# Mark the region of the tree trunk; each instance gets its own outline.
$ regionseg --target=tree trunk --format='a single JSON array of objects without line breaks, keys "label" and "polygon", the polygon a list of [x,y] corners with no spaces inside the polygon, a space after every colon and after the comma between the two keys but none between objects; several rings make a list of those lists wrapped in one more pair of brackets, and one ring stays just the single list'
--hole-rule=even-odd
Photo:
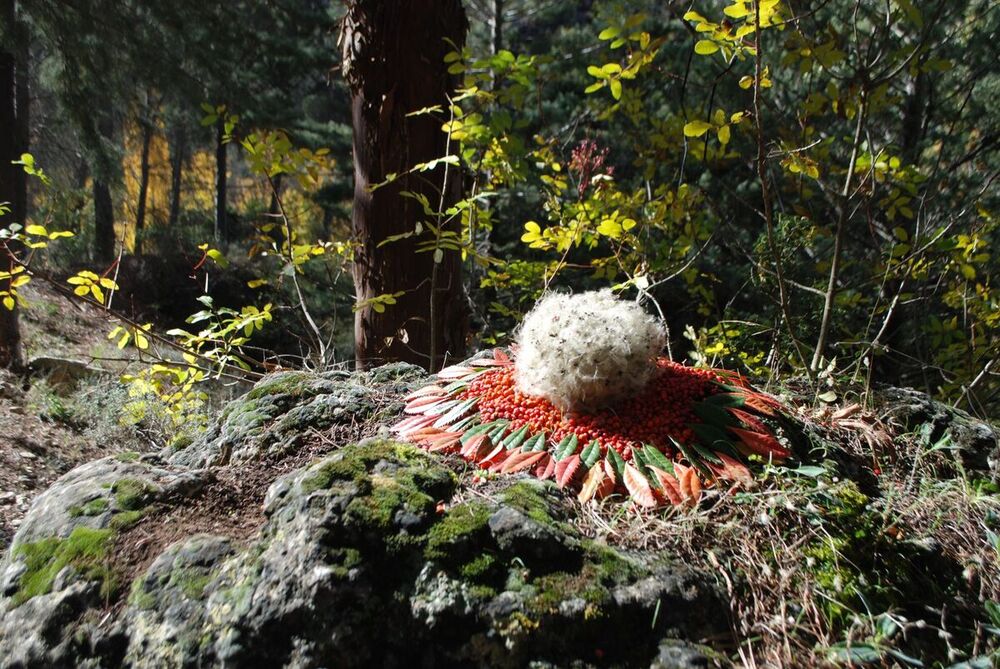
[{"label": "tree trunk", "polygon": [[141,122],[142,130],[142,139],[140,169],[140,179],[137,197],[136,229],[135,234],[135,255],[142,256],[142,241],[145,224],[150,167],[149,156],[153,132],[153,124],[144,118]]},{"label": "tree trunk", "polygon": [[[360,368],[388,361],[403,360],[436,370],[443,356],[460,356],[464,352],[468,318],[459,253],[445,250],[435,268],[434,252],[417,252],[417,242],[432,240],[425,224],[423,234],[379,246],[388,236],[414,232],[416,225],[428,219],[418,201],[400,196],[402,190],[426,196],[433,209],[448,207],[461,196],[461,174],[454,165],[410,176],[403,174],[414,165],[444,156],[448,148],[439,117],[424,115],[407,117],[408,113],[437,104],[448,109],[447,94],[455,88],[442,57],[453,48],[444,38],[462,46],[468,26],[460,0],[412,0],[402,3],[385,0],[351,0],[344,26],[344,73],[352,92],[353,135],[355,183],[352,223],[356,244],[353,272],[359,306],[355,322],[355,357]],[[397,302],[377,311],[372,300],[385,295],[394,295]],[[391,172],[403,175],[392,183],[372,191],[369,186],[383,182]]]},{"label": "tree trunk", "polygon": [[493,0],[492,5],[491,28],[491,51],[494,56],[503,48],[503,22],[504,0]]},{"label": "tree trunk", "polygon": [[95,241],[94,252],[95,262],[107,265],[115,259],[115,236],[113,202],[108,182],[104,179],[95,176],[93,180],[94,217],[95,225]]},{"label": "tree trunk", "polygon": [[171,147],[171,185],[168,224],[171,228],[175,227],[179,221],[182,178],[183,168],[186,157],[187,143],[186,132],[183,126],[179,125],[175,131],[174,140]]},{"label": "tree trunk", "polygon": [[216,127],[216,169],[215,192],[216,196],[215,215],[215,227],[214,234],[217,242],[227,242],[229,238],[227,211],[227,145],[224,140],[224,120],[220,118]]},{"label": "tree trunk", "polygon": [[[102,153],[107,149],[102,146],[94,172],[92,184],[93,189],[95,234],[94,241],[94,260],[98,263],[110,264],[114,260],[116,239],[114,225],[114,213],[110,185],[113,174],[113,169],[110,157]],[[109,115],[103,115],[98,122],[99,141],[108,142],[114,134],[114,125]]]},{"label": "tree trunk", "polygon": [[[28,130],[27,43],[17,21],[15,0],[0,0],[0,16],[6,29],[0,54],[0,128],[5,129],[0,132],[0,203],[9,203],[10,213],[0,219],[0,226],[4,227],[14,222],[25,223],[27,210],[27,188],[26,175],[20,166],[11,164],[28,150]],[[17,308],[8,309],[0,303],[0,367],[19,371],[23,366]],[[15,266],[13,259],[8,256],[0,259],[0,267],[9,271]],[[19,245],[8,243],[3,255],[20,253]],[[0,282],[0,291],[10,290],[9,280]]]}]

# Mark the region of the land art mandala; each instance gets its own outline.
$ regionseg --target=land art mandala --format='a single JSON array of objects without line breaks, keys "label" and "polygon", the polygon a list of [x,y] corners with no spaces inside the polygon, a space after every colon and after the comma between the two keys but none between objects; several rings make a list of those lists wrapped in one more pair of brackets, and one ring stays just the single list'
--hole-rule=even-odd
[{"label": "land art mandala", "polygon": [[751,482],[748,460],[781,461],[792,455],[768,426],[786,413],[781,402],[752,388],[741,376],[724,370],[691,368],[657,356],[663,340],[659,327],[635,304],[623,302],[605,292],[545,298],[526,318],[512,354],[498,348],[468,362],[441,370],[433,383],[406,396],[405,417],[393,429],[401,437],[434,452],[453,453],[491,472],[508,473],[524,472],[578,490],[582,502],[622,493],[641,506],[696,504],[706,487]]}]

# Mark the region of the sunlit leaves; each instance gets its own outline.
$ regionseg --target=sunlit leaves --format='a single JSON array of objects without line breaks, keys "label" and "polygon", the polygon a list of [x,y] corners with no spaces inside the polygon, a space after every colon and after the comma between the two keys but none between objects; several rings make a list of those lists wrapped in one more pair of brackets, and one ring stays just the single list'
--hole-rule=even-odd
[{"label": "sunlit leaves", "polygon": [[247,134],[240,143],[244,150],[246,158],[252,172],[271,178],[284,174],[293,179],[303,188],[317,188],[322,182],[323,176],[329,172],[333,164],[329,156],[329,149],[321,148],[314,151],[305,147],[296,147],[287,134],[281,130],[261,130]]},{"label": "sunlit leaves", "polygon": [[31,277],[22,266],[15,266],[9,271],[0,271],[0,287],[4,288],[0,292],[0,299],[4,308],[11,311],[17,306],[21,299],[18,294],[17,289],[24,286],[31,281]]},{"label": "sunlit leaves", "polygon": [[120,349],[125,349],[131,341],[136,348],[142,351],[148,350],[150,344],[149,337],[149,333],[152,327],[150,322],[140,326],[117,326],[110,332],[107,338],[110,340],[116,340],[116,346]]},{"label": "sunlit leaves", "polygon": [[710,55],[719,51],[721,46],[712,40],[704,40],[704,39],[696,42],[694,49],[696,54],[703,55]]},{"label": "sunlit leaves", "polygon": [[686,137],[699,137],[703,135],[712,128],[712,124],[700,120],[696,120],[686,123],[683,129],[683,132]]},{"label": "sunlit leaves", "polygon": [[65,280],[70,284],[75,286],[73,293],[81,297],[90,297],[102,305],[105,303],[105,290],[117,290],[120,288],[113,279],[106,277],[99,276],[93,272],[88,270],[84,270]]},{"label": "sunlit leaves", "polygon": [[356,312],[366,308],[370,308],[377,313],[384,313],[387,306],[395,305],[397,302],[397,298],[405,294],[405,290],[396,293],[379,295],[368,299],[356,301],[352,309]]},{"label": "sunlit leaves", "polygon": [[214,106],[207,103],[202,103],[201,108],[205,115],[200,120],[200,124],[204,127],[215,125],[221,121],[222,123],[222,139],[223,143],[228,143],[232,140],[234,130],[240,119],[238,115],[228,113],[227,105],[218,105]]},{"label": "sunlit leaves", "polygon": [[45,185],[50,185],[50,180],[43,170],[37,166],[33,155],[29,153],[22,153],[18,161],[13,161],[13,164],[20,165],[26,174],[36,177]]},{"label": "sunlit leaves", "polygon": [[525,242],[532,248],[545,248],[545,244],[542,240],[542,232],[538,222],[530,221],[524,225],[525,232],[521,237],[521,241]]},{"label": "sunlit leaves", "polygon": [[793,151],[787,154],[781,161],[781,165],[793,175],[803,175],[813,179],[818,179],[820,175],[819,166],[817,162],[806,155],[802,153]]},{"label": "sunlit leaves", "polygon": [[198,245],[198,249],[202,251],[204,255],[204,259],[210,259],[220,267],[225,268],[229,266],[229,262],[219,250],[212,248],[206,243]]}]

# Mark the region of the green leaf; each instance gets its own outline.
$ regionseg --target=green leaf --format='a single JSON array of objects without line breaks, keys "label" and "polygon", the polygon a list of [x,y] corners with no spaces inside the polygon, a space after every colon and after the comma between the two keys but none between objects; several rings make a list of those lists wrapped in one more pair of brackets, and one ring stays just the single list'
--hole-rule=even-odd
[{"label": "green leaf", "polygon": [[481,424],[466,430],[460,438],[460,442],[463,444],[467,443],[471,438],[479,434],[488,432],[495,428],[501,421],[493,421],[491,422]]},{"label": "green leaf", "polygon": [[850,646],[842,645],[833,646],[829,649],[831,660],[836,662],[857,663],[877,663],[881,662],[882,656],[877,649],[869,645],[859,644],[855,644]]},{"label": "green leaf", "polygon": [[620,79],[610,79],[609,84],[612,96],[615,100],[619,100],[622,95],[622,85]]},{"label": "green leaf", "polygon": [[612,238],[617,239],[621,237],[623,230],[622,225],[615,220],[610,218],[609,218],[602,221],[596,230],[598,234]]},{"label": "green leaf", "polygon": [[590,442],[583,450],[581,453],[581,461],[589,468],[593,467],[596,462],[600,459],[601,453],[600,443],[595,439]]},{"label": "green leaf", "polygon": [[717,427],[722,428],[732,425],[734,426],[739,423],[732,415],[721,406],[707,402],[693,404],[694,413],[707,424]]},{"label": "green leaf", "polygon": [[490,439],[494,444],[498,443],[508,428],[511,423],[507,420],[500,420],[495,428],[489,433]]},{"label": "green leaf", "polygon": [[712,425],[695,423],[687,425],[691,429],[702,443],[713,448],[719,443],[726,445],[731,445],[731,441],[726,432],[719,428]]},{"label": "green leaf", "polygon": [[728,408],[739,408],[744,406],[745,402],[745,397],[740,393],[730,393],[729,392],[712,395],[702,400],[702,404],[707,403],[716,406]]},{"label": "green leaf", "polygon": [[692,121],[686,124],[683,129],[684,135],[688,137],[699,137],[703,135],[712,128],[711,124],[704,121],[697,120],[699,121]]},{"label": "green leaf", "polygon": [[505,450],[513,450],[520,446],[527,436],[529,428],[528,428],[527,424],[507,437],[502,443]]},{"label": "green leaf", "polygon": [[525,452],[536,451],[540,451],[544,449],[546,442],[546,433],[542,432],[534,435],[525,442],[521,450]]},{"label": "green leaf", "polygon": [[642,449],[646,460],[649,464],[672,474],[674,470],[672,461],[658,449],[646,443]]},{"label": "green leaf", "polygon": [[578,445],[578,438],[574,433],[565,437],[560,441],[555,450],[555,458],[560,461],[569,457],[576,452]]},{"label": "green leaf", "polygon": [[615,471],[619,481],[621,481],[624,473],[625,463],[620,454],[613,448],[607,448],[607,458],[611,464]]},{"label": "green leaf", "polygon": [[699,40],[695,45],[694,49],[696,54],[703,55],[710,55],[716,53],[720,48],[718,44],[711,40]]}]

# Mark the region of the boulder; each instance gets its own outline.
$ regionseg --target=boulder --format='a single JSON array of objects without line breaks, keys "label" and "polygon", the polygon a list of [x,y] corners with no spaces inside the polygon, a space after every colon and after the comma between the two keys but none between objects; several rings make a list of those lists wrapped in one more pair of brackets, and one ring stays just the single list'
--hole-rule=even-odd
[{"label": "boulder", "polygon": [[[106,458],[71,471],[37,499],[0,566],[0,667],[129,667],[578,666],[698,666],[698,641],[728,633],[726,597],[713,574],[700,572],[654,551],[627,552],[585,536],[572,521],[572,505],[552,483],[506,476],[488,495],[472,494],[459,482],[461,466],[385,438],[385,424],[399,409],[399,395],[422,377],[412,368],[397,365],[364,374],[276,374],[263,380],[243,398],[233,403],[198,442],[157,456]],[[186,508],[228,480],[214,471],[244,472],[248,480],[281,460],[292,462],[313,431],[336,435],[346,425],[376,438],[331,443],[325,454],[270,479],[256,530],[242,534],[181,532],[143,559],[130,548],[161,525],[173,510]]]}]

